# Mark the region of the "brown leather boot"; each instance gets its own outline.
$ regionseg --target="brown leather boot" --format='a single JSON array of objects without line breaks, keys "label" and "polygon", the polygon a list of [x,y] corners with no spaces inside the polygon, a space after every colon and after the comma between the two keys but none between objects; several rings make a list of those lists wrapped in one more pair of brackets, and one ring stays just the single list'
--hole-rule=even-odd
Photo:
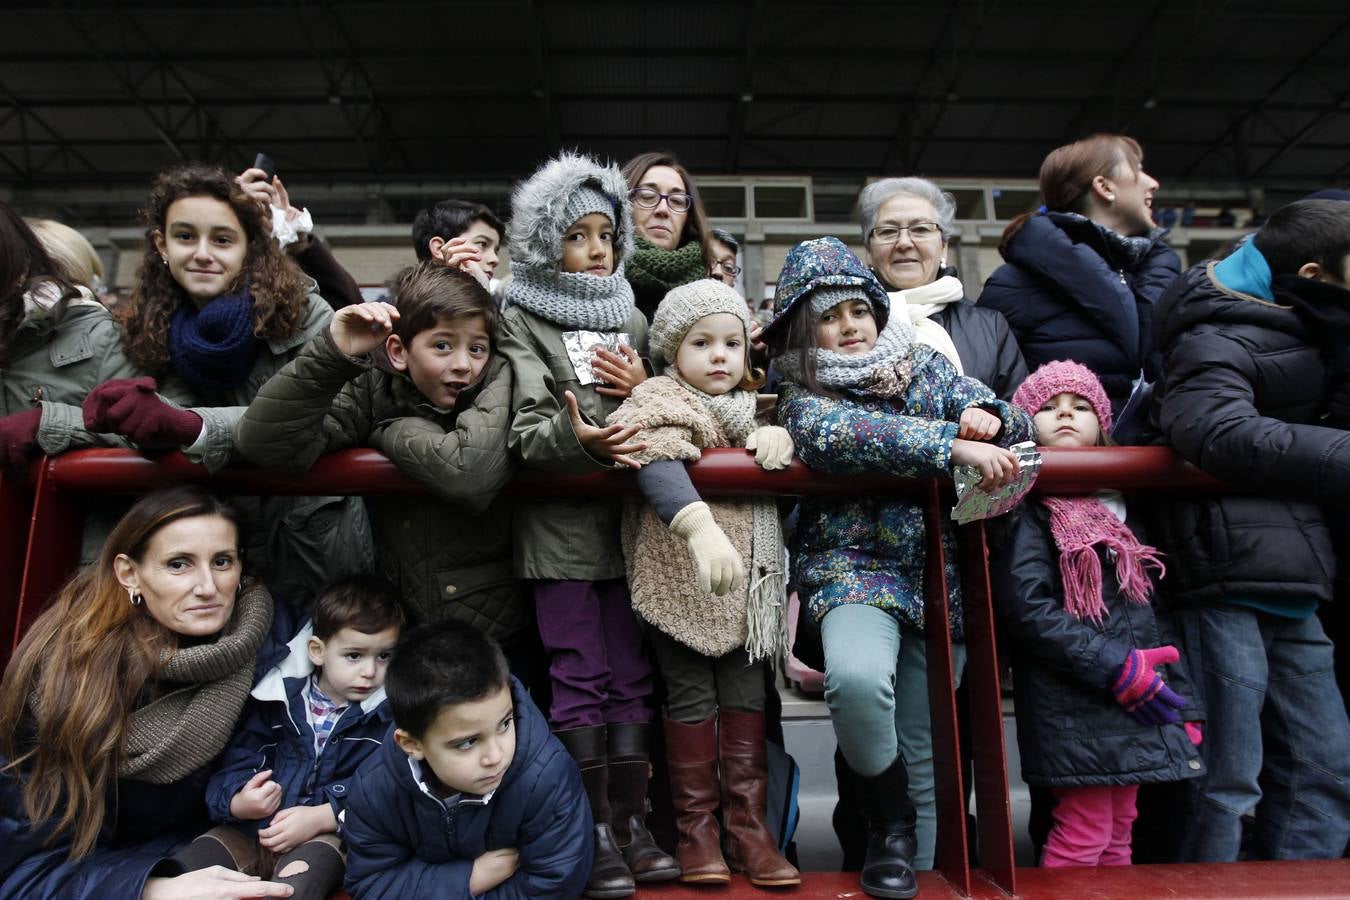
[{"label": "brown leather boot", "polygon": [[668,770],[679,838],[676,855],[682,871],[681,881],[697,883],[727,883],[731,874],[721,853],[720,831],[715,816],[719,801],[717,769],[716,717],[694,724],[682,724],[667,717],[664,721]]},{"label": "brown leather boot", "polygon": [[555,734],[578,765],[593,815],[595,838],[595,853],[590,874],[584,894],[588,897],[606,900],[631,896],[636,890],[634,878],[617,846],[611,827],[611,809],[608,797],[608,776],[606,738],[606,727],[602,725],[559,731]]},{"label": "brown leather boot", "polygon": [[763,713],[722,709],[720,713],[719,751],[721,766],[722,805],[724,826],[728,837],[728,861],[734,871],[744,871],[751,883],[760,886],[786,886],[800,884],[800,873],[780,854],[775,840],[766,826],[767,763]]},{"label": "brown leather boot", "polygon": [[677,861],[658,846],[645,824],[648,807],[648,785],[651,775],[651,766],[647,746],[649,729],[645,723],[608,724],[607,746],[609,778],[609,795],[615,839],[636,882],[645,883],[673,880],[680,876],[681,871]]}]

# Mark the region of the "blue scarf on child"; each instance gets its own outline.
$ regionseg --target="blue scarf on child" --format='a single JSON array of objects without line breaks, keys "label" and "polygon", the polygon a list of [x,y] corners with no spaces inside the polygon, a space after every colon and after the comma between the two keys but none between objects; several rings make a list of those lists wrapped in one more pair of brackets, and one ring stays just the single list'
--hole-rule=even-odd
[{"label": "blue scarf on child", "polygon": [[173,370],[195,387],[222,390],[228,390],[242,385],[250,375],[262,343],[253,336],[253,297],[246,286],[238,293],[222,295],[212,300],[199,310],[191,300],[184,301],[171,320],[169,334],[170,359]]}]

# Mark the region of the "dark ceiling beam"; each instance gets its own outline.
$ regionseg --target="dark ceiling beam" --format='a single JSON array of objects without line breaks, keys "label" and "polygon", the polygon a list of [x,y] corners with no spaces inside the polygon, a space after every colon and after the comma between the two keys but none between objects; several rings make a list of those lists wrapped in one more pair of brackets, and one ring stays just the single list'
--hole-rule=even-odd
[{"label": "dark ceiling beam", "polygon": [[[28,122],[30,121],[53,139],[63,156],[75,159],[91,173],[97,173],[98,169],[86,157],[73,147],[67,139],[56,131],[43,117],[20,101],[4,84],[0,81],[0,98],[18,113],[20,130],[23,140],[28,141]],[[24,158],[25,177],[31,179],[39,174],[39,170],[32,166],[30,154],[25,149]]]},{"label": "dark ceiling beam", "polygon": [[[1305,141],[1311,135],[1327,123],[1334,116],[1350,111],[1350,91],[1346,91],[1336,97],[1286,141],[1249,174],[1251,178],[1260,178],[1277,162]],[[1249,141],[1247,146],[1250,151],[1255,145]]]},{"label": "dark ceiling beam", "polygon": [[1112,90],[1128,65],[1137,65],[1141,47],[1146,37],[1153,32],[1170,0],[1157,0],[1144,23],[1124,45],[1122,50],[1115,58],[1110,68],[1097,82],[1094,88],[1088,92],[1089,100],[1085,101],[1073,117],[1061,131],[1057,146],[1061,146],[1086,136],[1080,132],[1085,123],[1100,107],[1100,101],[1095,99],[1109,93],[1113,100],[1118,100],[1119,90]]},{"label": "dark ceiling beam", "polygon": [[[1193,26],[1168,63],[1160,70],[1155,70],[1148,86],[1141,96],[1140,102],[1132,114],[1112,129],[1123,134],[1133,134],[1133,128],[1140,114],[1156,107],[1165,79],[1184,64],[1195,64],[1195,58],[1191,52],[1196,43],[1208,30],[1216,18],[1231,4],[1233,0],[1220,0],[1201,18]],[[1212,66],[1223,67],[1237,67],[1241,66],[1230,59],[1213,60],[1206,69]],[[1155,106],[1149,106],[1151,100]]]},{"label": "dark ceiling beam", "polygon": [[[552,51],[548,44],[545,15],[532,0],[528,1],[523,20],[533,22],[532,47],[534,82],[531,93],[538,100],[540,107],[539,117],[546,154],[551,157],[557,154],[561,147],[561,129],[560,116],[550,84],[550,59]],[[500,64],[500,57],[489,66],[494,71]]]},{"label": "dark ceiling beam", "polygon": [[970,36],[963,51],[958,51],[952,71],[946,80],[945,87],[940,96],[940,100],[937,110],[923,131],[919,147],[913,157],[911,169],[918,171],[920,167],[923,157],[950,103],[957,98],[960,80],[966,64],[993,9],[997,5],[997,0],[991,0],[981,5],[978,18],[970,31]]},{"label": "dark ceiling beam", "polygon": [[1329,31],[1316,47],[1305,52],[1298,63],[1288,69],[1260,98],[1250,105],[1181,172],[1182,176],[1189,176],[1211,155],[1234,139],[1247,122],[1267,108],[1271,100],[1284,86],[1304,72],[1312,61],[1350,29],[1350,18],[1343,18],[1338,27]]},{"label": "dark ceiling beam", "polygon": [[763,11],[763,0],[752,0],[744,14],[741,43],[740,62],[740,76],[737,89],[731,98],[723,170],[727,172],[739,172],[741,145],[754,98],[755,86],[754,70],[758,46],[758,27]]},{"label": "dark ceiling beam", "polygon": [[[916,99],[912,96],[907,104],[899,108],[895,134],[882,159],[879,171],[889,172],[898,153],[903,171],[913,171],[912,143],[916,118],[922,126],[922,116]],[[952,6],[943,21],[937,37],[933,40],[926,63],[920,71],[920,80],[926,78],[929,72],[935,72],[941,51],[946,42],[948,33],[957,20],[959,3]]]}]

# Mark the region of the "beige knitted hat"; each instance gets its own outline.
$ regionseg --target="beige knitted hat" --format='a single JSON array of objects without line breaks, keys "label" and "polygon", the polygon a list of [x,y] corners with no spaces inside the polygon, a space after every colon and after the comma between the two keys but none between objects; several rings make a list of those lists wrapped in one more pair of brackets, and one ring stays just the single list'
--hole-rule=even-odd
[{"label": "beige knitted hat", "polygon": [[741,319],[746,329],[746,340],[749,341],[750,316],[745,300],[731,287],[718,280],[707,278],[677,287],[668,292],[656,310],[649,332],[649,350],[654,365],[673,365],[680,345],[689,329],[702,317],[719,313],[729,313]]}]

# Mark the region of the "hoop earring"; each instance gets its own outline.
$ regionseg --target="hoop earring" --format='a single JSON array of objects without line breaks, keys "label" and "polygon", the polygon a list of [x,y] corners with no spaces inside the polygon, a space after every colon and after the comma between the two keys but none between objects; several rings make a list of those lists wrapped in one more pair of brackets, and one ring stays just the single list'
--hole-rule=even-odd
[{"label": "hoop earring", "polygon": [[127,591],[130,603],[134,607],[141,606],[144,600],[143,594],[136,592],[134,588],[128,586]]}]

